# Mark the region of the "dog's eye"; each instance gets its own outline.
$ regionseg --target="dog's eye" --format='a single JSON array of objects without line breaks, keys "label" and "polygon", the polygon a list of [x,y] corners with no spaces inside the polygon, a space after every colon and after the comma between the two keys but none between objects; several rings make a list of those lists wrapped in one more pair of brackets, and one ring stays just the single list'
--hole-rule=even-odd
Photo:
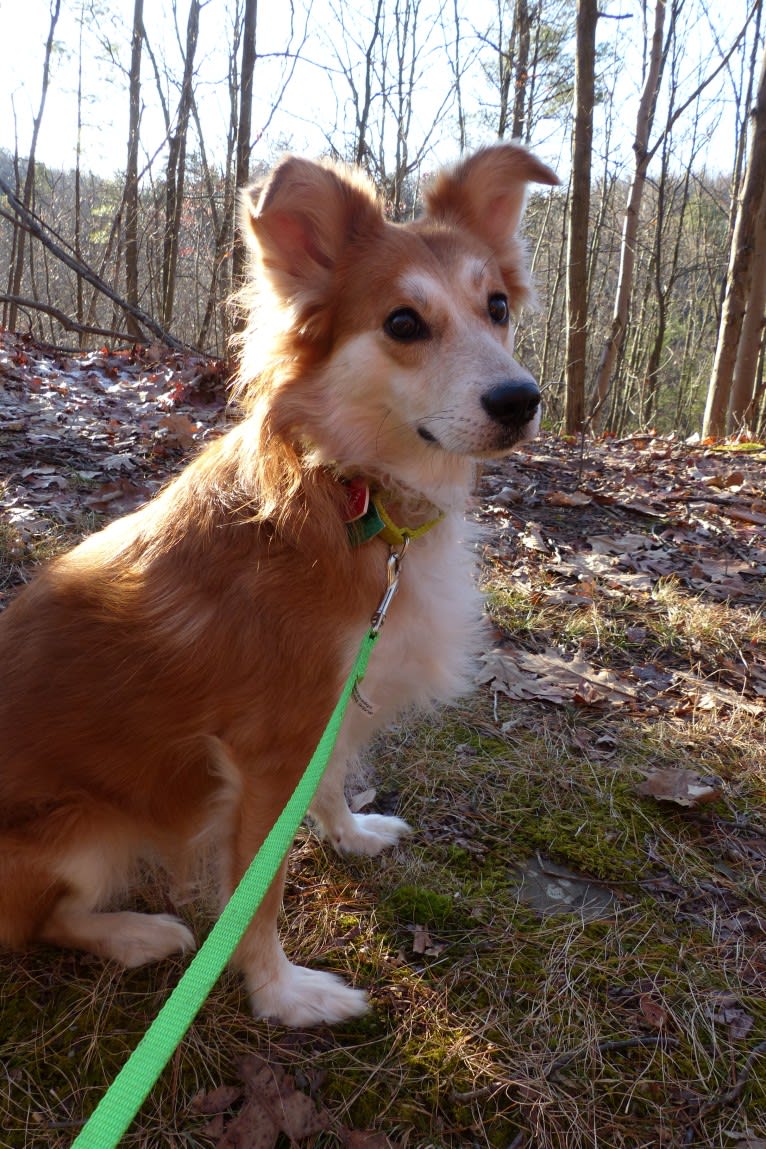
[{"label": "dog's eye", "polygon": [[401,342],[408,342],[427,338],[429,333],[427,325],[414,309],[404,307],[394,310],[387,318],[384,323],[384,330],[389,337]]},{"label": "dog's eye", "polygon": [[493,323],[500,325],[506,325],[509,321],[510,314],[508,300],[504,294],[497,293],[490,296],[488,302],[488,312]]}]

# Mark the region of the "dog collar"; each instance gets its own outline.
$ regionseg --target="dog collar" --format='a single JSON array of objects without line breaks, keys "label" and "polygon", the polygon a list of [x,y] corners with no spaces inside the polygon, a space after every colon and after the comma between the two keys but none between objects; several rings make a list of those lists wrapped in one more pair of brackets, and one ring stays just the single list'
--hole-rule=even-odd
[{"label": "dog collar", "polygon": [[372,494],[369,484],[361,478],[354,478],[343,482],[347,493],[347,509],[344,518],[352,546],[359,546],[373,538],[379,537],[391,546],[402,547],[406,542],[423,536],[444,518],[443,512],[438,512],[435,517],[416,527],[401,526],[396,524],[386,510],[380,494]]}]

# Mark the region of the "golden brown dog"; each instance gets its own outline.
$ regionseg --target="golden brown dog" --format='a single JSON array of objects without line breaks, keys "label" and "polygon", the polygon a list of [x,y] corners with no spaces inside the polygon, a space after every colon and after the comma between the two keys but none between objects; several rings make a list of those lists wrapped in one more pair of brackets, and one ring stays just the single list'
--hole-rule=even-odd
[{"label": "golden brown dog", "polygon": [[[287,157],[245,212],[255,269],[238,392],[245,416],[143,508],[109,526],[57,560],[19,595],[0,620],[0,943],[18,947],[35,940],[83,949],[131,967],[194,946],[191,932],[175,917],[108,910],[139,858],[159,859],[172,869],[208,837],[221,856],[221,897],[226,898],[274,822],[312,753],[385,586],[389,543],[349,523],[370,489],[384,517],[412,534],[400,587],[363,684],[366,705],[352,705],[311,814],[339,850],[375,855],[409,829],[399,818],[350,813],[344,794],[345,769],[377,730],[406,708],[451,699],[467,686],[480,613],[463,515],[476,459],[501,456],[537,430],[540,393],[513,357],[512,313],[529,291],[518,232],[527,182],[557,183],[551,171],[519,146],[503,145],[478,152],[431,183],[423,216],[405,226],[387,222],[367,180],[349,170]],[[256,1013],[296,1025],[342,1019],[364,1011],[366,995],[332,975],[295,966],[286,959],[276,934],[283,876],[274,883],[236,954]]]}]

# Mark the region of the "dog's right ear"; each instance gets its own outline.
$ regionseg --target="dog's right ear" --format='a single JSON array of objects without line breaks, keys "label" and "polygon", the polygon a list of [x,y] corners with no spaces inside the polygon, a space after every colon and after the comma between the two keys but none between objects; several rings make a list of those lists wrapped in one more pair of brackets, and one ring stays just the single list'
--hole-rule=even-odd
[{"label": "dog's right ear", "polygon": [[284,302],[296,304],[315,303],[327,290],[342,252],[354,237],[376,233],[383,227],[383,216],[372,185],[361,173],[289,156],[280,162],[263,185],[245,193],[244,208],[245,231],[275,292]]}]

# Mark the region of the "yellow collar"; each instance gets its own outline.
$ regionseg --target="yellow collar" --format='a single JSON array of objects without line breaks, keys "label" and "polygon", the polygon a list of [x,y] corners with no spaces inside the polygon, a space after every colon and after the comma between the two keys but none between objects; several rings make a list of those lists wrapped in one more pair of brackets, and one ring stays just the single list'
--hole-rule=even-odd
[{"label": "yellow collar", "polygon": [[384,506],[382,493],[372,495],[368,484],[362,478],[355,478],[345,482],[349,493],[347,527],[352,545],[357,546],[375,537],[379,537],[391,546],[400,547],[407,541],[420,538],[439,523],[445,517],[442,511],[426,522],[416,527],[400,526],[395,523]]}]

